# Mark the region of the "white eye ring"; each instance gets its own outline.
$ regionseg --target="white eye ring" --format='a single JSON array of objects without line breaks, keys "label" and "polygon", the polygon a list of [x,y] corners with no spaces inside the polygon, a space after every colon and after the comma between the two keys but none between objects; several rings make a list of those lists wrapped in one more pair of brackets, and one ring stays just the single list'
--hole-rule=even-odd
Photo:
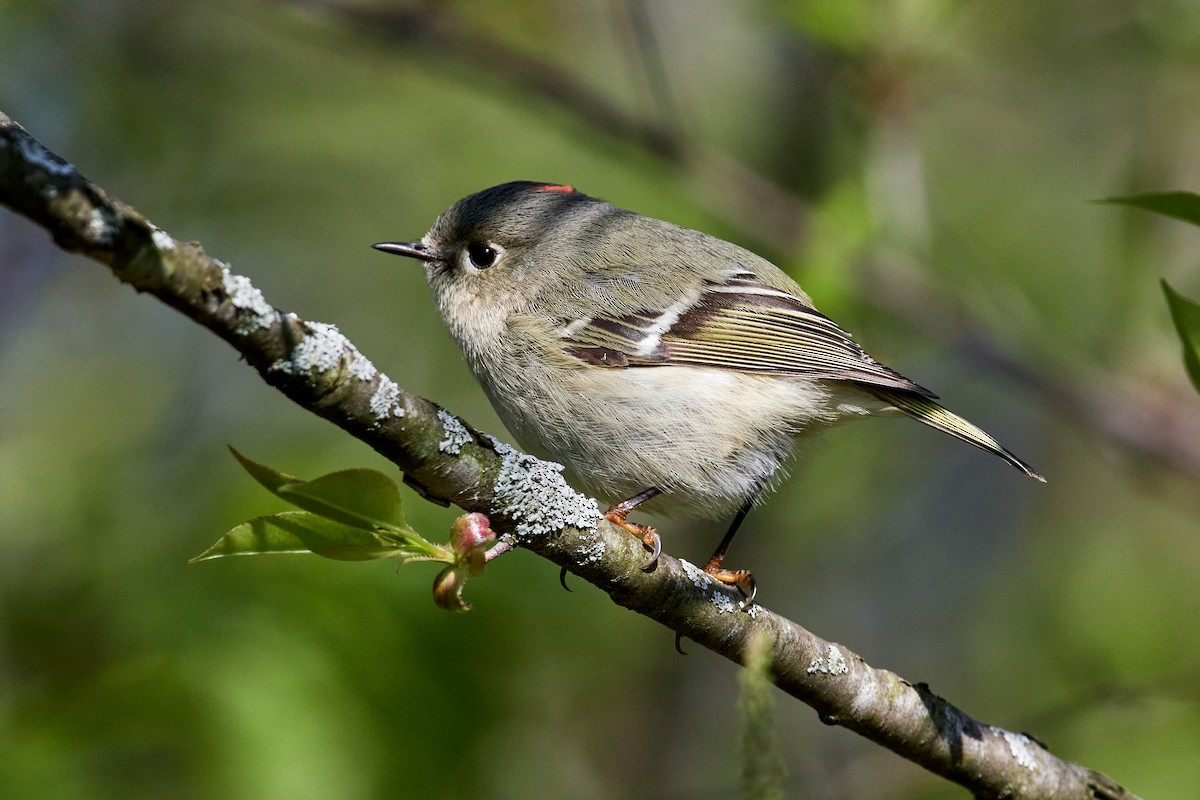
[{"label": "white eye ring", "polygon": [[491,243],[481,242],[475,242],[467,245],[464,251],[465,262],[477,270],[484,270],[494,265],[499,259],[503,253],[503,248]]}]

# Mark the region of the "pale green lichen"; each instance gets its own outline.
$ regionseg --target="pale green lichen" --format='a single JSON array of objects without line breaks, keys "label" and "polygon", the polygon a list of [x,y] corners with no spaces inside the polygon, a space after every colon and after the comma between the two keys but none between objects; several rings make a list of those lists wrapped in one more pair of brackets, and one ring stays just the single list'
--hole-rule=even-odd
[{"label": "pale green lichen", "polygon": [[443,426],[445,434],[444,438],[439,442],[439,451],[453,455],[459,454],[463,446],[472,442],[473,437],[462,421],[448,411],[438,408],[437,415]]},{"label": "pale green lichen", "polygon": [[578,549],[578,562],[585,565],[599,562],[603,557],[606,552],[606,542],[592,530],[587,536],[589,543],[583,546]]},{"label": "pale green lichen", "polygon": [[694,587],[706,593],[712,606],[721,614],[732,613],[744,610],[752,618],[756,618],[758,613],[758,606],[753,604],[743,610],[741,601],[737,601],[735,597],[730,594],[723,584],[697,566],[683,559],[679,559],[686,577]]},{"label": "pale green lichen", "polygon": [[173,238],[164,231],[148,222],[151,229],[151,238],[155,247],[162,252],[170,252],[175,250],[175,243]]},{"label": "pale green lichen", "polygon": [[343,357],[356,350],[346,337],[332,324],[316,322],[306,323],[308,332],[293,349],[288,359],[276,362],[275,366],[281,371],[288,374],[324,373],[334,369],[340,364]]},{"label": "pale green lichen", "polygon": [[351,358],[347,368],[348,373],[353,377],[361,381],[366,382],[373,380],[377,373],[377,371],[373,363],[359,352],[356,351]]},{"label": "pale green lichen", "polygon": [[1031,748],[1037,745],[1030,737],[992,726],[992,730],[1003,737],[1009,748],[1010,753],[1018,765],[1030,772],[1037,772],[1037,761]]},{"label": "pale green lichen", "polygon": [[[265,299],[260,290],[255,287],[248,277],[231,273],[226,264],[221,264],[223,288],[231,305],[240,311],[249,313],[239,314],[235,329],[238,334],[247,335],[257,330],[268,328],[276,321],[276,311]],[[173,240],[160,230],[154,229],[153,237],[161,250],[169,250],[174,248]],[[170,246],[166,247],[159,243],[160,233]]]},{"label": "pale green lichen", "polygon": [[501,466],[492,489],[501,512],[515,523],[514,536],[517,540],[541,537],[555,533],[567,527],[593,531],[601,517],[596,501],[572,489],[562,476],[562,465],[534,458],[490,436],[487,437],[496,453],[501,457]]},{"label": "pale green lichen", "polygon": [[379,383],[369,403],[370,410],[379,422],[389,417],[403,417],[405,412],[400,402],[400,389],[388,376],[381,376]]},{"label": "pale green lichen", "polygon": [[850,671],[845,658],[837,646],[830,645],[827,653],[819,655],[813,659],[807,669],[808,674],[844,675]]}]

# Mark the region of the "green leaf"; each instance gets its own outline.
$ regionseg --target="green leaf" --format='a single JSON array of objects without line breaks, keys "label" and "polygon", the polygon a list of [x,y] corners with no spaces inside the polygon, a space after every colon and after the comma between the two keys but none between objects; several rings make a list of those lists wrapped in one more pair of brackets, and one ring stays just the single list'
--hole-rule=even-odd
[{"label": "green leaf", "polygon": [[289,511],[270,516],[259,517],[240,524],[228,532],[210,548],[189,562],[193,563],[227,556],[290,553],[310,553],[336,560],[356,561],[395,557],[407,560],[435,558],[424,548],[415,548],[405,539],[383,532],[366,531],[302,511]]},{"label": "green leaf", "polygon": [[1184,297],[1173,290],[1164,279],[1162,285],[1173,321],[1182,343],[1184,365],[1196,390],[1200,393],[1200,305]]},{"label": "green leaf", "polygon": [[306,482],[294,482],[281,485],[275,493],[280,497],[303,509],[341,523],[366,530],[386,529],[411,533],[412,529],[404,521],[399,490],[395,482],[381,472],[372,469],[356,468],[327,474]]},{"label": "green leaf", "polygon": [[431,560],[453,563],[459,558],[451,549],[428,542],[404,521],[398,485],[384,474],[371,469],[350,469],[321,476],[311,481],[305,481],[248,459],[230,446],[231,451],[248,473],[272,493],[304,510],[255,518],[232,529],[207,551],[193,559],[191,563],[224,556],[275,553],[311,553],[338,560],[364,560],[393,557],[406,561]]},{"label": "green leaf", "polygon": [[286,474],[249,459],[244,456],[230,445],[229,449],[246,471],[263,486],[273,493],[277,494],[280,487],[290,483],[304,483],[301,479]]},{"label": "green leaf", "polygon": [[414,535],[415,533],[404,520],[399,490],[395,482],[381,472],[363,468],[346,470],[325,475],[309,481],[305,481],[249,459],[230,446],[232,453],[251,476],[278,497],[302,509],[350,526],[370,531],[383,528]]},{"label": "green leaf", "polygon": [[1150,211],[1185,221],[1200,226],[1200,195],[1182,191],[1172,191],[1140,194],[1119,197],[1105,198],[1094,202],[1104,204],[1123,205]]},{"label": "green leaf", "polygon": [[[272,517],[265,516],[252,519],[235,527],[222,536],[216,543],[199,555],[191,559],[187,563],[194,563],[226,556],[274,553],[311,553],[302,541],[285,529],[274,525]],[[283,512],[287,513],[305,513],[303,512]]]}]

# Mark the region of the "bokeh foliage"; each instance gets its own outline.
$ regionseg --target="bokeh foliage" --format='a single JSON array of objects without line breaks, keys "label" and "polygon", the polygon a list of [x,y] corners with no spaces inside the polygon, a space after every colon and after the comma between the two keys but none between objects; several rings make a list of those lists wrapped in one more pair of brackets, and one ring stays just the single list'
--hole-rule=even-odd
[{"label": "bokeh foliage", "polygon": [[[1061,755],[1106,772],[1148,798],[1192,797],[1200,778],[1200,491],[1200,468],[1119,442],[1121,425],[1195,433],[1200,408],[1188,385],[1158,281],[1200,297],[1196,229],[1135,211],[1087,204],[1094,198],[1200,185],[1200,10],[1179,0],[980,4],[952,2],[541,2],[353,5],[443,14],[474,35],[470,54],[443,43],[397,42],[350,23],[336,3],[0,0],[0,107],[101,185],[248,275],[278,306],[338,325],[382,370],[486,430],[503,432],[438,321],[419,273],[368,248],[374,241],[418,237],[450,200],[502,180],[562,181],[627,207],[734,239],[780,262],[875,355],[925,385],[1037,466],[1051,482],[1041,487],[984,455],[908,422],[870,422],[836,431],[810,447],[785,488],[750,519],[730,559],[755,570],[765,603],[999,725],[1036,734]],[[242,519],[283,510],[242,475],[225,444],[302,476],[388,464],[264,386],[222,343],[88,263],[58,253],[39,230],[0,211],[0,740],[0,797],[728,797],[740,785],[736,669],[703,652],[677,657],[669,634],[582,586],[563,594],[553,566],[518,552],[471,583],[472,614],[448,616],[430,603],[430,570],[305,558],[229,559],[189,567],[186,560]],[[961,793],[784,700],[775,711],[792,796],[954,798]],[[663,159],[488,67],[489,43],[528,54],[691,145],[689,159]],[[710,551],[720,527],[673,521],[662,526],[668,551],[697,561]],[[456,514],[404,492],[407,518],[417,530],[440,542]],[[751,169],[800,201],[782,220],[744,172]]]}]

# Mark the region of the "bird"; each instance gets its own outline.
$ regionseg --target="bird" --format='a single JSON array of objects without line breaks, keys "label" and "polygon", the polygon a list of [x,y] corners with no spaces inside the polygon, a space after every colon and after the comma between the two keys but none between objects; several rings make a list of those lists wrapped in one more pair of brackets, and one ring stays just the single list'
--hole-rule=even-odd
[{"label": "bird", "polygon": [[374,248],[421,262],[443,321],[504,424],[525,450],[565,465],[587,491],[611,504],[604,517],[638,537],[651,552],[647,568],[654,567],[662,548],[655,528],[630,521],[627,516],[641,505],[668,516],[733,519],[703,571],[743,592],[745,607],[754,601],[758,587],[750,570],[725,568],[726,552],[746,516],[763,495],[783,480],[799,439],[847,421],[878,416],[907,416],[999,457],[1029,477],[1044,482],[1045,478],[980,428],[945,408],[931,391],[875,360],[839,325],[819,311],[795,280],[765,258],[717,237],[623,209],[563,184],[518,180],[479,191],[452,203],[419,241],[379,242]]}]

